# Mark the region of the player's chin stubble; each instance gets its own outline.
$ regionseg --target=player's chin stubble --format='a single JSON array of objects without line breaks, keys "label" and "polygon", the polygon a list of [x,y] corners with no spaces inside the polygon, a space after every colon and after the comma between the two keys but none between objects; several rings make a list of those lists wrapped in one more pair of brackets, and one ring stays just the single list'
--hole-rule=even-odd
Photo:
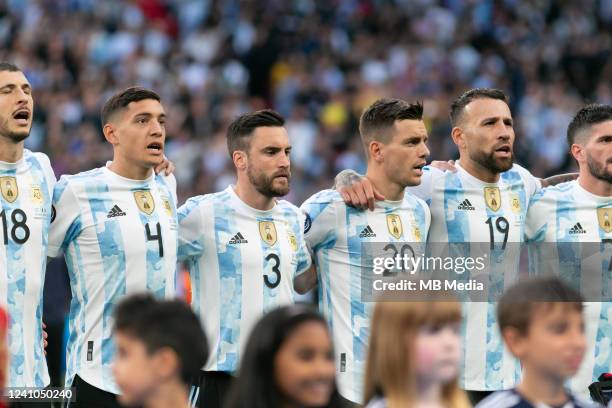
[{"label": "player's chin stubble", "polygon": [[287,176],[288,183],[281,187],[277,187],[274,185],[275,177],[269,177],[262,173],[256,174],[252,171],[250,169],[247,173],[249,178],[250,183],[254,186],[259,193],[267,197],[281,197],[287,195],[290,189],[290,176]]},{"label": "player's chin stubble", "polygon": [[587,156],[587,164],[589,168],[589,172],[596,178],[607,182],[612,184],[612,173],[608,172],[606,169],[608,162],[607,160],[603,165],[594,160],[588,153]]},{"label": "player's chin stubble", "polygon": [[494,158],[495,152],[487,153],[483,151],[480,151],[470,154],[470,158],[477,163],[483,167],[495,173],[501,173],[506,171],[512,168],[513,164],[513,154],[507,159],[502,159],[504,160]]}]

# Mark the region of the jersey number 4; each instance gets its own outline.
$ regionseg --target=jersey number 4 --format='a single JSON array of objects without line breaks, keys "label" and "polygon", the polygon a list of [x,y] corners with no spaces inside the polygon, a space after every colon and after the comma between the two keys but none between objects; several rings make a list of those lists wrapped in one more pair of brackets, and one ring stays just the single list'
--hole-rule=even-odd
[{"label": "jersey number 4", "polygon": [[[11,213],[10,219],[12,223],[12,228],[10,228],[10,236],[13,242],[20,244],[26,243],[30,236],[30,230],[27,225],[27,217],[24,211],[20,209],[14,209]],[[3,210],[0,214],[0,218],[2,225],[4,245],[8,245],[9,229],[6,210]]]},{"label": "jersey number 4", "polygon": [[161,226],[159,222],[158,221],[155,225],[156,229],[156,234],[152,234],[151,232],[150,225],[149,223],[145,224],[146,236],[148,241],[158,241],[158,245],[159,257],[163,257],[164,255],[164,249],[162,235],[161,230]]}]

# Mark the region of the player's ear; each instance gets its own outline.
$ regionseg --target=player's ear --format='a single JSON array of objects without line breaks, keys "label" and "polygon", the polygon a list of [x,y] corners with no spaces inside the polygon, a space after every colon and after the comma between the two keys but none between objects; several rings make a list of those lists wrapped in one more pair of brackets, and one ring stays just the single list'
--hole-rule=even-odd
[{"label": "player's ear", "polygon": [[465,136],[462,129],[456,126],[452,128],[451,135],[453,141],[457,146],[460,150],[465,150],[467,147],[466,143]]},{"label": "player's ear", "polygon": [[579,162],[584,161],[586,160],[585,153],[585,151],[582,145],[577,144],[573,144],[570,148],[571,155],[573,156],[575,160]]},{"label": "player's ear", "polygon": [[239,150],[237,150],[232,153],[232,159],[234,164],[238,170],[244,170],[247,168],[248,162],[247,156],[246,152]]},{"label": "player's ear", "polygon": [[113,145],[115,145],[119,143],[119,141],[116,134],[113,126],[109,123],[108,123],[104,125],[103,129],[103,133],[104,135],[106,140]]},{"label": "player's ear", "polygon": [[374,140],[369,142],[368,148],[369,156],[372,160],[377,161],[379,162],[383,160],[382,147],[382,146],[381,142]]}]

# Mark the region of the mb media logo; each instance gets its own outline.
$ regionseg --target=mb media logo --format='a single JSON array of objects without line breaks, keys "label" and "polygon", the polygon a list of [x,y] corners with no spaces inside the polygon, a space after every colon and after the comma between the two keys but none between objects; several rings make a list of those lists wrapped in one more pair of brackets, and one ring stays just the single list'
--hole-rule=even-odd
[{"label": "mb media logo", "polygon": [[580,223],[581,222],[577,222],[569,231],[569,234],[586,234],[587,232],[587,231],[583,229]]},{"label": "mb media logo", "polygon": [[126,213],[122,211],[118,205],[114,205],[108,213],[107,216],[107,218],[112,218],[122,216],[126,216]]},{"label": "mb media logo", "polygon": [[459,210],[475,211],[475,208],[468,199],[466,199],[461,203],[459,204],[458,209]]},{"label": "mb media logo", "polygon": [[368,237],[376,237],[376,235],[373,230],[368,224],[362,231],[359,236],[359,237],[363,238]]},{"label": "mb media logo", "polygon": [[229,244],[244,244],[249,243],[239,231],[235,236],[230,239]]}]

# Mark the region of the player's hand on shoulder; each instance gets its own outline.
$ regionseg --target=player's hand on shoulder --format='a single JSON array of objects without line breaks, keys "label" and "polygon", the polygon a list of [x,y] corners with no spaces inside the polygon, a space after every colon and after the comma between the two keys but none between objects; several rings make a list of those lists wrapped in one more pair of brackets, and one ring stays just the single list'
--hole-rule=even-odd
[{"label": "player's hand on shoulder", "polygon": [[455,165],[455,160],[441,161],[433,160],[429,165],[442,171],[447,171],[455,172],[457,171],[457,167]]},{"label": "player's hand on shoulder", "polygon": [[375,201],[385,200],[384,196],[379,192],[376,189],[368,178],[356,174],[351,178],[350,182],[342,185],[338,185],[338,190],[344,201],[347,205],[361,209],[368,209],[373,210],[375,205]]}]

